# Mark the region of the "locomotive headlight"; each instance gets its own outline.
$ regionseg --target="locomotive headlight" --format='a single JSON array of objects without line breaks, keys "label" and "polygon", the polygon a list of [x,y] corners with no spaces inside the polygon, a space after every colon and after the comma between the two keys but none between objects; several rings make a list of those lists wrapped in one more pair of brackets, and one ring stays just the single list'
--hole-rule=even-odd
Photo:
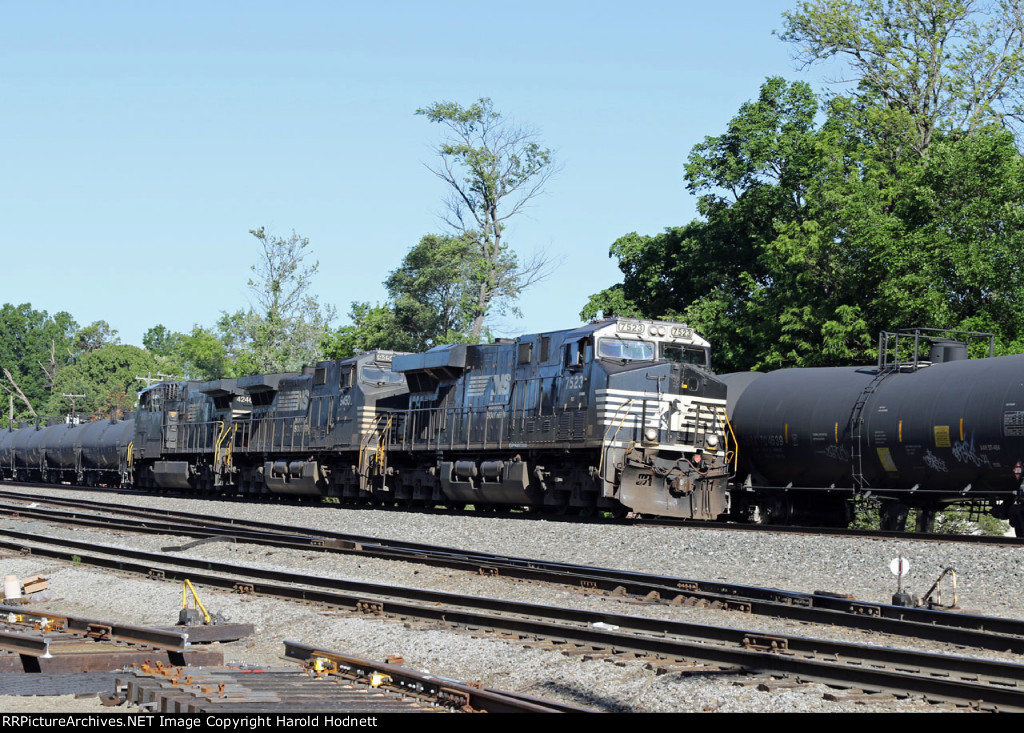
[{"label": "locomotive headlight", "polygon": [[719,441],[718,435],[711,434],[705,437],[705,445],[709,448],[714,449],[718,447]]},{"label": "locomotive headlight", "polygon": [[654,427],[646,427],[644,430],[644,435],[645,439],[649,442],[656,442],[658,439],[658,429]]}]

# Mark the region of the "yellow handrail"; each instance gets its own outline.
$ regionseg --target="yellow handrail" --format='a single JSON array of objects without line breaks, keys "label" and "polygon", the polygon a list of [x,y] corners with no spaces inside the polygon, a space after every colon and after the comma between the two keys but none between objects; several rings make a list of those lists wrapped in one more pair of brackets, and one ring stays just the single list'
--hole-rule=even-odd
[{"label": "yellow handrail", "polygon": [[[612,421],[624,408],[628,411],[621,418],[612,438],[613,442],[629,413],[628,409],[635,399],[631,398],[619,407],[613,415]],[[598,474],[603,481],[603,464],[607,448],[606,444],[608,437],[608,432],[611,428],[610,424],[602,439],[601,454],[599,462],[599,467]]]},{"label": "yellow handrail", "polygon": [[725,449],[726,453],[727,465],[729,461],[728,439],[731,434],[733,442],[735,446],[732,458],[734,473],[738,468],[738,443],[732,426],[724,407],[717,407],[718,410],[728,430],[726,436],[726,444]]}]

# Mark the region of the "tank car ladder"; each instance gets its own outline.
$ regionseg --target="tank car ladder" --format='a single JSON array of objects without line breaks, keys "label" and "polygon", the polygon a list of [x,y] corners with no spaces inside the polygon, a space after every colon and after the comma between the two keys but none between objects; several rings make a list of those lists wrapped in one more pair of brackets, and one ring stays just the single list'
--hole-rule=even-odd
[{"label": "tank car ladder", "polygon": [[867,402],[882,381],[892,372],[892,368],[880,367],[878,372],[869,384],[863,389],[852,410],[849,424],[851,435],[851,476],[856,494],[867,488],[863,473],[863,452],[862,448],[863,430],[863,411]]}]

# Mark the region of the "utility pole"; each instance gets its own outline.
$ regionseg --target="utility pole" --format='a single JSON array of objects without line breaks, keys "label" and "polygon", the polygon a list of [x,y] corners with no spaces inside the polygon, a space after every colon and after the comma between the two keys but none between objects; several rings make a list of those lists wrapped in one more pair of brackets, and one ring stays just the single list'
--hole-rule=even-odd
[{"label": "utility pole", "polygon": [[76,398],[84,398],[87,396],[84,394],[74,394],[62,393],[62,397],[70,399],[72,406],[72,414],[75,414],[77,412],[76,403]]},{"label": "utility pole", "polygon": [[165,374],[158,372],[156,377],[152,377],[151,372],[145,377],[136,377],[136,381],[143,381],[147,387],[152,385],[153,383],[163,381],[176,381],[178,376],[170,374]]}]

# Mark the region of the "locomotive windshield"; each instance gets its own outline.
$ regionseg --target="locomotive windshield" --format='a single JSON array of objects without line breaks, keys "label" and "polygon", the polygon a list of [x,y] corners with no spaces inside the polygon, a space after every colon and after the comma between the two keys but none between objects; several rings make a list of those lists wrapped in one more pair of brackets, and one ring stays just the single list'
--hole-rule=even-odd
[{"label": "locomotive windshield", "polygon": [[369,364],[364,364],[360,370],[360,379],[363,383],[378,386],[382,386],[390,384],[403,384],[405,380],[404,374],[384,370]]},{"label": "locomotive windshield", "polygon": [[666,343],[662,345],[662,359],[666,361],[685,364],[692,364],[700,366],[708,366],[707,350],[700,347]]},{"label": "locomotive windshield", "polygon": [[646,341],[631,341],[616,339],[600,339],[598,354],[600,358],[624,360],[653,360],[655,356],[655,343]]}]

